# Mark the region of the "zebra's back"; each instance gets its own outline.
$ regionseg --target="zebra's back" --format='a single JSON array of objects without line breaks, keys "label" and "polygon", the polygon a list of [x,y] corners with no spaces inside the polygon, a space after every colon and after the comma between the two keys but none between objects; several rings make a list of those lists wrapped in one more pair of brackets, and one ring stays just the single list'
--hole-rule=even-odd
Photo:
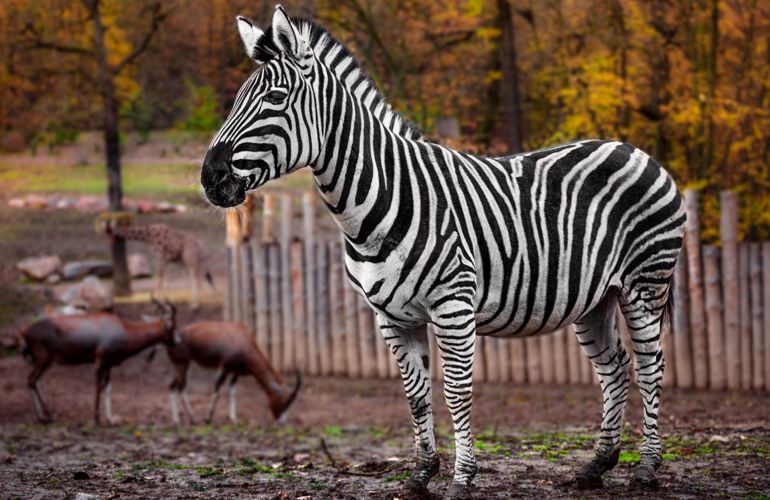
[{"label": "zebra's back", "polygon": [[[654,274],[657,279],[669,279],[681,245],[685,219],[682,202],[672,179],[659,163],[640,150],[628,144],[605,141],[585,141],[495,160],[503,169],[489,169],[489,185],[498,187],[497,208],[479,211],[475,224],[477,281],[476,304],[478,332],[497,335],[524,335],[549,331],[573,322],[594,307],[612,287],[622,292],[643,274]],[[509,179],[500,174],[508,169]]]}]

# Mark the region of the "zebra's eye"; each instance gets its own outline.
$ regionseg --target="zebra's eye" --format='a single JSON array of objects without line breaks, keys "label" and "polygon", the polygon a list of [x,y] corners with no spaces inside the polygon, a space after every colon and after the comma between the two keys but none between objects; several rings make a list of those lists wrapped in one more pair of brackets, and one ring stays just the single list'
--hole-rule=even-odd
[{"label": "zebra's eye", "polygon": [[274,90],[267,93],[264,97],[265,100],[272,104],[276,105],[280,104],[284,101],[288,94],[279,90]]}]

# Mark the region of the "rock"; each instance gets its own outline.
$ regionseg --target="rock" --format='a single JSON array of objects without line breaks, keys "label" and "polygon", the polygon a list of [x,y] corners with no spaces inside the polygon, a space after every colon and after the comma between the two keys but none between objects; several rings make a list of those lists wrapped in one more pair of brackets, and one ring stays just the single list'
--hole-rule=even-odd
[{"label": "rock", "polygon": [[137,211],[140,213],[150,213],[154,212],[155,208],[155,204],[151,201],[145,200],[136,200]]},{"label": "rock", "polygon": [[86,480],[90,479],[90,477],[88,473],[84,471],[80,470],[74,472],[73,477],[76,480]]},{"label": "rock", "polygon": [[143,254],[134,253],[129,255],[128,262],[128,267],[131,278],[137,278],[148,277],[152,275],[152,273],[147,259]]},{"label": "rock", "polygon": [[25,201],[25,206],[28,208],[32,208],[43,209],[48,207],[49,203],[48,198],[40,195],[31,194],[26,196]]},{"label": "rock", "polygon": [[44,256],[40,257],[33,257],[24,259],[16,264],[16,268],[29,278],[40,281],[44,280],[49,276],[56,273],[61,269],[62,265],[61,259],[57,256]]},{"label": "rock", "polygon": [[90,275],[101,277],[112,276],[112,266],[111,262],[103,260],[86,260],[84,261],[78,261],[70,262],[64,265],[61,271],[62,278],[67,281],[77,280]]},{"label": "rock", "polygon": [[24,208],[25,206],[25,200],[22,198],[12,198],[8,200],[8,205],[13,208]]},{"label": "rock", "polygon": [[171,203],[163,201],[160,201],[162,202],[158,202],[155,206],[155,210],[158,212],[165,213],[170,213],[175,211],[175,207]]},{"label": "rock", "polygon": [[57,202],[55,206],[58,209],[71,209],[75,207],[77,203],[77,198],[71,197],[61,197]]},{"label": "rock", "polygon": [[74,497],[74,500],[98,500],[99,496],[95,495],[82,492],[77,492]]},{"label": "rock", "polygon": [[108,309],[112,306],[112,292],[94,276],[88,276],[82,282],[67,289],[60,295],[59,300],[67,305],[91,311],[96,311]]}]

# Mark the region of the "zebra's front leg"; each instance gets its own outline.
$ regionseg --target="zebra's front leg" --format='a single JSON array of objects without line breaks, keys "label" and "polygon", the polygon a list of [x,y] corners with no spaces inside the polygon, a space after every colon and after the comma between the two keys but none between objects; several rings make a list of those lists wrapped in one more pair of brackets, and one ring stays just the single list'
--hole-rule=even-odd
[{"label": "zebra's front leg", "polygon": [[592,460],[580,469],[574,479],[574,484],[580,489],[600,488],[603,484],[602,475],[616,466],[619,460],[621,432],[628,393],[629,380],[628,367],[630,360],[622,345],[615,327],[615,311],[617,302],[614,295],[608,295],[596,307],[575,324],[575,330],[578,342],[593,365],[603,393],[603,401],[601,434]]},{"label": "zebra's front leg", "polygon": [[424,492],[431,478],[438,473],[440,464],[436,449],[433,425],[432,400],[432,393],[429,362],[429,348],[426,324],[412,329],[400,327],[389,323],[382,315],[378,315],[381,333],[398,362],[411,412],[414,427],[417,461],[417,466],[412,476],[405,485],[407,490]]},{"label": "zebra's front leg", "polygon": [[453,319],[452,326],[442,325],[437,328],[436,337],[442,359],[446,403],[452,418],[454,429],[456,450],[454,478],[445,498],[452,499],[462,499],[471,498],[471,484],[478,470],[473,450],[473,441],[470,424],[472,397],[473,364],[475,347],[476,330],[474,316],[459,318],[456,312],[450,312],[437,316],[437,320],[446,322],[448,317]]}]

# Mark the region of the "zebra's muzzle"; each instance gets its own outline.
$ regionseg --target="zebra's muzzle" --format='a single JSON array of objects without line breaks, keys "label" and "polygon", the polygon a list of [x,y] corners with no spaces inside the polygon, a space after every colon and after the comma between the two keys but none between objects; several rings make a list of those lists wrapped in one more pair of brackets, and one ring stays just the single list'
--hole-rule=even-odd
[{"label": "zebra's muzzle", "polygon": [[247,187],[248,179],[237,175],[232,171],[231,164],[232,153],[228,144],[220,143],[209,150],[204,161],[201,172],[201,183],[207,198],[212,204],[222,207],[231,207],[239,205],[245,200]]}]

